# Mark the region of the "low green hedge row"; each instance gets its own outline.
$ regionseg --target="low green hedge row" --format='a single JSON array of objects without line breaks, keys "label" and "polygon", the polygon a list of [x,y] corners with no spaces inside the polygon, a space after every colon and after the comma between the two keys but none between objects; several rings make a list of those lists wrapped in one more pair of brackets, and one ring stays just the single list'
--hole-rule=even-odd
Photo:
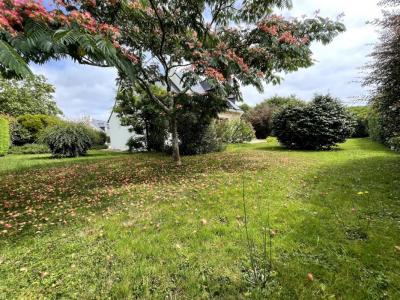
[{"label": "low green hedge row", "polygon": [[3,117],[0,117],[0,156],[3,156],[7,154],[10,146],[10,138],[9,127],[9,123],[7,119]]}]

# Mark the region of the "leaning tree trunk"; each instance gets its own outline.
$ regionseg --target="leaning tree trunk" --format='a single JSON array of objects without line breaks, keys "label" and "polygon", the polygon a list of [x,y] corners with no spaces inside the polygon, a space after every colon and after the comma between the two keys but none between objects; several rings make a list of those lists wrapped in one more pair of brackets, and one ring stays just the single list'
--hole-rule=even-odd
[{"label": "leaning tree trunk", "polygon": [[179,144],[179,139],[178,132],[177,119],[175,115],[174,114],[171,118],[171,122],[172,142],[172,152],[173,158],[177,166],[183,165],[182,164],[180,155]]}]

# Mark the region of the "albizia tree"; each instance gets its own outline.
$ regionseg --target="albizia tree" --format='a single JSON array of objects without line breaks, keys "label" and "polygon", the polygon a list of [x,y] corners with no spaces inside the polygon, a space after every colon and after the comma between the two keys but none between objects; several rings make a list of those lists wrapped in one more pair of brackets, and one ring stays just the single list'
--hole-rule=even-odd
[{"label": "albizia tree", "polygon": [[[26,63],[33,62],[39,63],[68,56],[80,63],[101,66],[113,66],[119,70],[122,86],[126,88],[139,87],[158,105],[169,122],[173,139],[173,158],[180,165],[179,144],[176,116],[182,107],[178,101],[183,94],[195,95],[191,87],[206,79],[213,88],[207,93],[210,98],[220,99],[229,95],[240,97],[240,86],[252,85],[261,90],[264,83],[279,83],[278,72],[290,72],[313,65],[310,43],[317,41],[327,44],[339,33],[345,30],[344,25],[337,20],[331,20],[317,15],[311,18],[287,19],[272,12],[276,9],[291,7],[291,0],[107,0],[55,1],[53,8],[45,8],[39,1],[27,0],[0,0],[0,69],[2,73],[11,76],[25,76],[30,73]],[[178,93],[170,79],[176,72],[180,74],[182,88]],[[154,94],[151,86],[156,83],[162,83],[167,91],[162,96]]]}]

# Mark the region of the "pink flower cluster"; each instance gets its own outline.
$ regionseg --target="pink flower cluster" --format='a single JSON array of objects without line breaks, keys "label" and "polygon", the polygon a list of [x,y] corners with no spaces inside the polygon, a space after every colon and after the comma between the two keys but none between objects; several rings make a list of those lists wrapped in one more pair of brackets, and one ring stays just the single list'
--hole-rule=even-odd
[{"label": "pink flower cluster", "polygon": [[224,76],[220,71],[215,68],[211,67],[207,67],[205,70],[205,75],[212,78],[216,79],[218,81],[225,81],[225,77]]},{"label": "pink flower cluster", "polygon": [[[14,34],[23,31],[24,21],[27,19],[43,22],[49,25],[55,25],[61,27],[69,27],[71,23],[75,23],[88,32],[102,34],[108,36],[113,40],[117,39],[120,35],[119,29],[109,24],[98,23],[89,12],[82,12],[74,10],[68,14],[66,14],[60,9],[49,11],[45,8],[41,0],[0,0],[0,30],[4,30]],[[66,6],[68,1],[56,0],[56,3],[62,6]],[[86,2],[90,2],[90,5],[96,5],[96,0],[91,1],[83,1]]]},{"label": "pink flower cluster", "polygon": [[292,44],[296,44],[297,42],[296,36],[295,38],[292,33],[288,31],[284,31],[280,37],[279,36],[279,41],[285,43]]},{"label": "pink flower cluster", "polygon": [[139,57],[132,53],[126,49],[120,47],[118,43],[118,47],[116,48],[121,48],[121,50],[124,56],[133,63],[136,64],[138,64],[140,60]]},{"label": "pink flower cluster", "polygon": [[50,22],[53,20],[53,16],[50,15],[44,7],[41,1],[36,2],[31,0],[0,0],[0,29],[4,29],[9,32],[14,34],[15,33],[22,28],[24,19],[25,16],[31,19],[38,20],[46,22]]},{"label": "pink flower cluster", "polygon": [[272,36],[277,38],[281,43],[285,43],[300,46],[309,43],[310,40],[308,36],[301,37],[297,37],[291,32],[289,24],[282,16],[273,15],[266,18],[261,22],[257,24],[259,30]]},{"label": "pink flower cluster", "polygon": [[246,73],[249,72],[249,66],[245,63],[243,58],[241,57],[240,57],[230,49],[228,49],[227,52],[227,57],[231,60],[238,64],[241,69]]},{"label": "pink flower cluster", "polygon": [[266,24],[261,23],[257,25],[260,30],[269,34],[273,36],[277,36],[278,34],[278,27],[279,26],[275,25],[270,26]]}]

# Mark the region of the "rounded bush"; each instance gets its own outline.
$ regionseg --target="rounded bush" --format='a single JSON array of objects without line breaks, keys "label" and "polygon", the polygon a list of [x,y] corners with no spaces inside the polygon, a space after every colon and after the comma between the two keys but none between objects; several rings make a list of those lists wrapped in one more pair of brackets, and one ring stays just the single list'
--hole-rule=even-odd
[{"label": "rounded bush", "polygon": [[218,122],[216,127],[217,135],[220,138],[222,142],[227,143],[234,143],[232,144],[240,143],[249,142],[256,137],[254,130],[252,126],[249,122],[242,120],[222,120]]},{"label": "rounded bush", "polygon": [[275,116],[273,122],[274,131],[280,143],[286,147],[292,149],[319,150],[326,150],[330,149],[338,143],[344,142],[347,138],[351,136],[354,130],[355,123],[351,115],[347,112],[345,107],[336,99],[328,95],[319,95],[314,98],[312,102],[304,106],[289,106],[278,112]]},{"label": "rounded bush", "polygon": [[64,123],[49,128],[44,131],[41,137],[41,141],[48,145],[52,153],[53,157],[75,157],[85,155],[92,144],[91,138],[88,134],[87,129],[83,125],[71,123]]},{"label": "rounded bush", "polygon": [[3,156],[7,154],[10,146],[10,141],[9,124],[8,120],[5,118],[0,116],[0,156]]}]

